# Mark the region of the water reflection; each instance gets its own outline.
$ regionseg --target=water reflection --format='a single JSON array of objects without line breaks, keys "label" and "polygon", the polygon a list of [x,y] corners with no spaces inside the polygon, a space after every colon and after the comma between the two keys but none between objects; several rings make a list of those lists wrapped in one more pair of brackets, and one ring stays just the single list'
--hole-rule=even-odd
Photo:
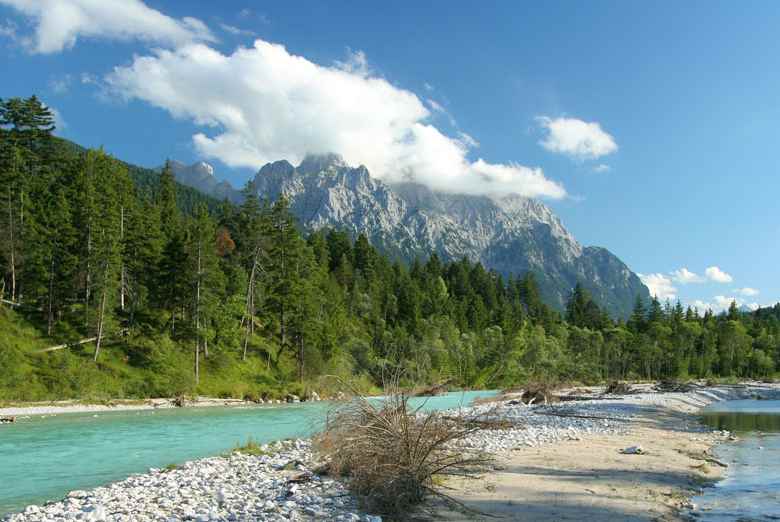
[{"label": "water reflection", "polygon": [[726,430],[734,432],[780,432],[780,414],[775,414],[763,413],[763,414],[740,412],[718,412],[716,413],[705,413],[703,416],[703,423],[720,430]]},{"label": "water reflection", "polygon": [[702,522],[765,521],[780,519],[780,433],[780,401],[743,400],[716,404],[703,413],[702,419],[704,423],[718,429],[739,433],[739,438],[735,441],[718,446],[715,451],[717,458],[729,465],[726,478],[693,500],[699,507],[695,511],[696,519]]}]

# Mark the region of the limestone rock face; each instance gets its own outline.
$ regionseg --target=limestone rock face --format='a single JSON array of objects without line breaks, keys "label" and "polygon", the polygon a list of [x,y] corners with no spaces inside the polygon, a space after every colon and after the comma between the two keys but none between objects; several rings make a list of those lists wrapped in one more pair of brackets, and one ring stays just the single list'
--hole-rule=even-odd
[{"label": "limestone rock face", "polygon": [[372,177],[364,166],[349,167],[339,155],[307,156],[297,168],[285,160],[264,165],[254,177],[253,185],[259,196],[273,201],[283,194],[304,228],[314,230],[325,227],[343,229],[354,235],[364,233],[372,244],[389,256],[407,261],[417,258],[425,259],[434,251],[444,260],[457,260],[464,256],[504,275],[521,275],[531,270],[536,276],[545,301],[561,310],[573,288],[579,280],[614,317],[628,317],[637,294],[649,299],[649,292],[636,275],[619,259],[602,247],[582,247],[548,206],[537,200],[516,196],[497,198],[435,192],[422,185],[411,182],[389,184]]},{"label": "limestone rock face", "polygon": [[[466,257],[504,275],[522,275],[529,271],[535,273],[543,296],[548,304],[561,310],[575,284],[581,282],[613,317],[628,317],[637,294],[649,299],[649,292],[636,275],[618,258],[604,248],[582,246],[564,226],[552,210],[540,201],[518,196],[492,197],[442,193],[413,182],[387,183],[372,177],[364,166],[351,167],[337,154],[309,155],[297,167],[284,160],[268,163],[259,170],[251,184],[260,197],[273,201],[283,195],[289,200],[292,211],[305,229],[335,228],[348,230],[353,236],[364,232],[372,244],[390,257],[409,262],[415,258],[426,259],[434,251],[445,261]],[[217,179],[211,165],[202,161],[189,166],[173,161],[171,166],[178,181],[217,198],[240,202],[243,195],[228,183]]]}]

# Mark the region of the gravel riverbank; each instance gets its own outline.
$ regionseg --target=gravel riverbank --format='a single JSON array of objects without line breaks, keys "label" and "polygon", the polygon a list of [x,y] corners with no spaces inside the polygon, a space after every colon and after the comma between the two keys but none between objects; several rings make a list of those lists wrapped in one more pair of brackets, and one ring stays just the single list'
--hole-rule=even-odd
[{"label": "gravel riverbank", "polygon": [[[92,413],[126,411],[140,411],[162,409],[170,409],[182,407],[253,407],[265,404],[270,405],[283,404],[289,401],[273,400],[255,402],[238,399],[202,397],[182,401],[174,398],[158,398],[143,400],[113,400],[107,403],[97,403],[93,404],[70,400],[32,403],[24,403],[14,404],[0,408],[0,417],[17,417],[41,415],[54,415],[66,413]],[[290,402],[301,402],[292,395]],[[317,396],[314,400],[321,400]]]},{"label": "gravel riverbank", "polygon": [[[298,440],[276,443],[265,447],[267,454],[256,456],[241,454],[195,460],[170,470],[151,469],[148,473],[88,491],[73,491],[63,500],[40,506],[30,506],[22,512],[4,517],[5,522],[78,520],[93,521],[174,521],[325,520],[378,522],[382,518],[360,512],[355,500],[339,481],[310,472],[314,464],[310,441]],[[508,420],[512,427],[477,431],[465,442],[467,446],[489,451],[506,460],[511,455],[548,448],[566,449],[568,444],[579,444],[587,451],[588,441],[615,441],[621,444],[635,436],[656,437],[657,433],[637,431],[637,426],[665,411],[678,414],[675,421],[686,437],[692,437],[706,449],[716,439],[689,435],[709,432],[690,415],[713,401],[761,396],[775,399],[780,393],[780,387],[755,383],[751,385],[703,387],[683,392],[657,393],[649,385],[637,386],[637,393],[620,396],[603,396],[599,387],[577,390],[578,399],[549,405],[524,405],[511,395],[503,397],[494,402],[463,409],[463,414]],[[637,438],[634,443],[652,448],[655,441]],[[581,455],[570,455],[569,460],[576,459]]]}]

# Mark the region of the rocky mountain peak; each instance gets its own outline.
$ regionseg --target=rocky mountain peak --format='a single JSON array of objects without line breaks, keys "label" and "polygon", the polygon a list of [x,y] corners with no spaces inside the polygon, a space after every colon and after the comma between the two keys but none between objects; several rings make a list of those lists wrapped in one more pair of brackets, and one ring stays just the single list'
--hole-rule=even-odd
[{"label": "rocky mountain peak", "polygon": [[316,174],[330,170],[335,170],[349,167],[341,155],[333,153],[328,153],[326,154],[310,154],[305,157],[297,168],[298,171],[304,174]]},{"label": "rocky mountain peak", "polygon": [[[649,299],[649,292],[636,275],[622,261],[605,249],[582,246],[549,207],[540,201],[518,196],[495,197],[442,193],[413,182],[389,183],[371,177],[365,166],[351,167],[338,154],[308,155],[297,167],[284,160],[266,164],[254,176],[253,185],[259,196],[272,201],[283,195],[289,200],[291,210],[305,229],[337,228],[346,230],[354,236],[364,233],[373,245],[391,257],[408,262],[416,258],[425,259],[435,252],[444,260],[456,260],[466,257],[505,276],[520,276],[528,272],[535,273],[543,297],[550,304],[562,310],[576,282],[581,282],[612,316],[628,317],[637,294]],[[228,189],[214,184],[202,188],[184,176],[179,181],[218,196]]]},{"label": "rocky mountain peak", "polygon": [[191,166],[192,168],[198,172],[208,176],[214,176],[214,170],[213,166],[208,163],[204,161],[200,161]]},{"label": "rocky mountain peak", "polygon": [[233,188],[229,182],[217,180],[213,166],[205,161],[200,161],[188,166],[181,162],[173,160],[169,162],[169,164],[176,180],[183,184],[194,188],[220,199],[227,199],[234,202],[241,201],[241,192]]}]

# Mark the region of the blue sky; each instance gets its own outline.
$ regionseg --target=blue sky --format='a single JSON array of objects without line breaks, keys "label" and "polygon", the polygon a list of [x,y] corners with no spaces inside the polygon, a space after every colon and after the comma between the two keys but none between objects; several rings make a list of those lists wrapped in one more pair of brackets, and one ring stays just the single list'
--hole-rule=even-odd
[{"label": "blue sky", "polygon": [[240,186],[260,162],[336,148],[351,162],[365,162],[375,175],[389,179],[411,171],[429,186],[470,193],[517,192],[545,199],[582,243],[609,247],[660,294],[718,309],[734,297],[745,303],[770,304],[780,299],[777,195],[780,187],[776,157],[780,86],[779,50],[780,2],[689,2],[490,2],[477,9],[467,3],[435,2],[388,4],[355,2],[129,1],[104,2],[97,8],[82,0],[57,0],[46,10],[35,0],[0,0],[0,97],[40,95],[65,121],[59,134],[88,146],[103,146],[118,157],[141,165],[157,166],[167,157],[189,162],[205,158],[217,167],[217,174]]}]

